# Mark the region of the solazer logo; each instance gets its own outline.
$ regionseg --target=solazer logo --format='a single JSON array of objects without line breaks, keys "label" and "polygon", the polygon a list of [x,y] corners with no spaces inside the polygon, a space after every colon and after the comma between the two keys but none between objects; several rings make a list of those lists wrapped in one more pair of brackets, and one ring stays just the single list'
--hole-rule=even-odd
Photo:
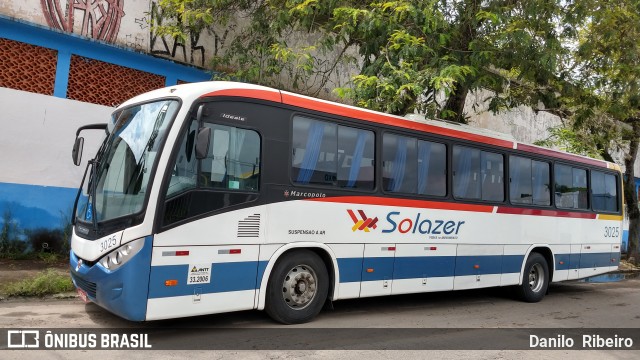
[{"label": "solazer logo", "polygon": [[377,224],[378,219],[377,217],[373,218],[368,218],[363,210],[357,210],[358,214],[359,214],[361,218],[360,220],[352,210],[348,209],[347,211],[354,223],[352,230],[354,232],[357,230],[368,232],[371,231],[368,229],[376,229],[377,227],[376,222]]},{"label": "solazer logo", "polygon": [[[382,234],[391,233],[425,235],[429,235],[429,239],[444,239],[457,238],[461,229],[466,222],[455,219],[441,219],[430,217],[426,214],[422,213],[404,215],[399,211],[389,211],[381,224],[382,228],[380,230]],[[358,230],[368,232],[372,229],[377,229],[378,225],[378,217],[369,218],[363,210],[355,210],[348,209],[347,211],[353,222],[352,231],[354,232]]]}]

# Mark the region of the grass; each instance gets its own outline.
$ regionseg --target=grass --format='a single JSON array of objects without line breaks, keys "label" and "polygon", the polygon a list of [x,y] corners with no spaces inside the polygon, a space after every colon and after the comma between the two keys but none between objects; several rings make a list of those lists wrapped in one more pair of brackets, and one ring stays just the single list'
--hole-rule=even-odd
[{"label": "grass", "polygon": [[37,258],[45,263],[45,264],[50,266],[60,262],[61,261],[61,257],[59,254],[53,253],[40,252],[39,254],[38,252]]},{"label": "grass", "polygon": [[73,284],[68,274],[62,274],[51,269],[47,269],[33,277],[7,284],[0,289],[0,293],[6,296],[42,296],[72,291],[74,290]]}]

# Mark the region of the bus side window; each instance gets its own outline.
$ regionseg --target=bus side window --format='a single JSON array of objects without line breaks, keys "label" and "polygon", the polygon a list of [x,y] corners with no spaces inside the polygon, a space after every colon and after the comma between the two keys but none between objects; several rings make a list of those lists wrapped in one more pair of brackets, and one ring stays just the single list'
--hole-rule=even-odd
[{"label": "bus side window", "polygon": [[178,153],[172,168],[172,173],[166,195],[167,199],[188,190],[195,188],[196,184],[197,163],[194,152],[194,140],[197,127],[197,122],[193,120],[188,130],[183,136],[182,140],[178,149]]},{"label": "bus side window", "polygon": [[338,155],[337,125],[300,116],[296,116],[293,120],[292,159],[292,181],[299,184],[310,184],[333,185],[337,182],[337,164],[340,159],[344,160],[344,153]]},{"label": "bus side window", "polygon": [[200,186],[208,188],[247,191],[258,191],[260,168],[260,148],[261,144],[260,137],[256,131],[215,124],[205,123],[204,126],[212,128],[212,136],[207,157],[201,160],[201,174],[199,178]]},{"label": "bus side window", "polygon": [[533,178],[532,173],[532,160],[516,156],[510,156],[509,160],[510,178],[510,200],[512,204],[532,204],[533,200],[533,187],[532,182]]},{"label": "bus side window", "polygon": [[555,195],[556,205],[561,208],[586,209],[588,208],[587,184],[586,178],[587,174],[586,170],[571,167],[565,165],[555,164]]},{"label": "bus side window", "polygon": [[338,126],[338,153],[343,155],[343,160],[338,162],[337,177],[338,186],[345,188],[372,189],[374,185],[374,170],[373,166],[374,150],[374,136],[373,132],[344,126]]},{"label": "bus side window", "polygon": [[462,199],[470,199],[488,201],[497,201],[502,202],[504,199],[504,187],[503,182],[504,174],[503,155],[461,146],[453,146],[453,190],[454,197]]},{"label": "bus side window", "polygon": [[481,184],[480,173],[481,161],[480,150],[459,146],[453,146],[453,194],[455,198],[481,200]]},{"label": "bus side window", "polygon": [[503,155],[483,151],[481,152],[482,178],[482,200],[491,201],[504,201],[504,191],[503,178],[504,174]]},{"label": "bus side window", "polygon": [[618,200],[617,185],[618,180],[617,176],[610,174],[606,174],[599,171],[591,170],[591,177],[592,201],[593,210],[598,211],[616,212],[619,210],[618,205]]},{"label": "bus side window", "polygon": [[418,194],[437,196],[444,196],[447,194],[446,183],[447,177],[446,154],[446,145],[435,143],[419,140],[418,145]]},{"label": "bus side window", "polygon": [[533,204],[547,206],[551,205],[550,180],[550,164],[546,162],[532,161],[532,175]]},{"label": "bus side window", "polygon": [[390,192],[413,193],[417,193],[417,175],[418,171],[417,146],[417,139],[390,134],[383,135],[383,180],[384,190]]}]

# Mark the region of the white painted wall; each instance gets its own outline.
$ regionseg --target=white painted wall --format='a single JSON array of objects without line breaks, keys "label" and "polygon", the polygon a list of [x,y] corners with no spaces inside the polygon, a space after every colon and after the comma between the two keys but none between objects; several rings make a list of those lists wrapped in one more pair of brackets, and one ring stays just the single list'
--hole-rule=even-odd
[{"label": "white painted wall", "polygon": [[71,154],[77,128],[83,125],[94,123],[106,123],[109,119],[114,108],[0,87],[0,107],[2,111],[0,130],[0,183],[11,183],[78,188],[87,160],[92,158],[104,136],[101,130],[89,130],[82,133],[85,138],[84,156],[81,166],[77,167],[72,163]]}]

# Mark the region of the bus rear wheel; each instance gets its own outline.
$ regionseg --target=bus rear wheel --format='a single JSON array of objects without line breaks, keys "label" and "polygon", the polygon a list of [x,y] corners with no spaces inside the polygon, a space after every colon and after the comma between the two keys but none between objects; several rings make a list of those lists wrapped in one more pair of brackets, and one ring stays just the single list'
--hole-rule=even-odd
[{"label": "bus rear wheel", "polygon": [[268,282],[265,309],[269,316],[279,322],[286,324],[294,324],[307,322],[314,318],[320,311],[327,297],[329,286],[329,277],[325,264],[319,256],[310,250],[294,250],[280,258],[275,265]]},{"label": "bus rear wheel", "polygon": [[525,265],[522,284],[517,288],[519,297],[526,302],[540,302],[546,293],[549,285],[549,273],[547,261],[541,254],[535,252],[530,254]]}]

